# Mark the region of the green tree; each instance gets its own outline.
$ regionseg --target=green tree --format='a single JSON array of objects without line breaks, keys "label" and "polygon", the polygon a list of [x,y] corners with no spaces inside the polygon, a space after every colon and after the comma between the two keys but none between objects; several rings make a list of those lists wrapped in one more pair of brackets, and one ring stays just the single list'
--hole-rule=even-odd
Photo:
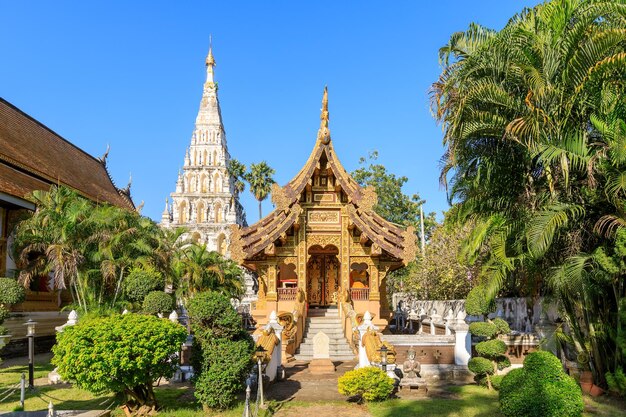
[{"label": "green tree", "polygon": [[245,182],[244,182],[247,170],[246,166],[240,162],[236,159],[229,159],[227,168],[230,176],[234,178],[234,187],[237,193],[242,193],[245,189]]},{"label": "green tree", "polygon": [[58,367],[58,371],[62,378],[96,395],[111,392],[125,395],[126,405],[136,412],[142,405],[156,409],[158,405],[153,389],[154,384],[160,377],[171,378],[175,371],[177,362],[176,358],[182,343],[187,337],[187,333],[183,326],[152,316],[129,313],[84,321],[69,327],[57,335],[57,342],[54,346],[52,363]]},{"label": "green tree", "polygon": [[244,178],[249,184],[250,191],[258,202],[259,206],[259,219],[262,219],[262,201],[265,200],[270,193],[272,185],[275,183],[273,176],[275,174],[275,170],[268,165],[264,160],[262,162],[250,165],[250,171],[245,174]]},{"label": "green tree", "polygon": [[455,204],[455,214],[460,221],[473,221],[476,225],[467,242],[467,258],[481,260],[480,277],[490,298],[506,286],[516,288],[525,295],[552,294],[558,298],[579,351],[590,354],[596,379],[601,382],[606,369],[624,366],[624,359],[618,352],[614,333],[619,315],[619,299],[624,297],[624,275],[598,263],[599,248],[610,252],[620,245],[615,233],[626,225],[624,206],[626,167],[624,156],[626,108],[625,98],[626,34],[623,28],[626,17],[626,5],[620,1],[552,0],[516,15],[498,32],[473,24],[464,32],[455,33],[439,52],[443,67],[440,79],[432,86],[432,103],[435,116],[443,126],[445,151],[440,181],[447,186],[450,201]]},{"label": "green tree", "polygon": [[438,224],[433,230],[426,246],[424,256],[418,258],[413,267],[407,268],[408,272],[402,279],[403,286],[402,291],[409,293],[419,299],[443,300],[448,299],[463,299],[475,284],[478,271],[476,267],[470,265],[462,256],[463,243],[468,236],[472,229],[472,224],[458,225],[446,221],[442,224]]},{"label": "green tree", "polygon": [[[426,203],[416,194],[410,196],[403,193],[402,188],[409,180],[406,176],[398,177],[394,174],[389,172],[384,165],[377,163],[378,151],[372,151],[367,158],[360,158],[359,163],[360,167],[353,171],[351,175],[358,184],[364,187],[371,186],[375,188],[378,198],[378,203],[374,208],[375,212],[390,222],[405,226],[413,226],[416,230],[420,231],[420,205]],[[425,239],[429,237],[436,224],[435,212],[425,215],[424,222]]]}]

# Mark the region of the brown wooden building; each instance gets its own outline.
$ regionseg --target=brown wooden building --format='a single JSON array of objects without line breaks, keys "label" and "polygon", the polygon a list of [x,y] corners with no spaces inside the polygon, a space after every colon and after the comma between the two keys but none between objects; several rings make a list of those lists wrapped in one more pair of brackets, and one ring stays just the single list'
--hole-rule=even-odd
[{"label": "brown wooden building", "polygon": [[302,170],[284,188],[274,184],[271,197],[276,209],[254,225],[243,228],[234,225],[231,240],[231,255],[234,260],[257,273],[259,278],[258,302],[253,307],[253,315],[259,323],[264,323],[272,311],[293,311],[299,289],[304,291],[308,308],[323,308],[337,305],[340,298],[350,295],[355,311],[362,313],[367,310],[375,316],[375,322],[384,328],[390,315],[385,289],[385,278],[389,273],[413,260],[416,254],[416,235],[414,230],[390,223],[374,212],[378,197],[372,187],[362,188],[341,165],[332,144],[328,123],[328,97],[325,89],[322,105],[321,123],[313,151]]},{"label": "brown wooden building", "polygon": [[[77,190],[82,196],[97,202],[104,202],[134,210],[134,205],[130,197],[129,187],[123,190],[116,188],[106,168],[106,156],[99,159],[93,157],[63,138],[47,127],[0,97],[0,276],[11,275],[15,266],[9,250],[11,234],[17,220],[25,210],[35,210],[35,205],[26,198],[33,190],[48,190],[52,184],[60,184]],[[45,280],[39,286],[29,293],[26,305],[30,309],[54,309],[59,306],[54,294],[47,292]]]}]

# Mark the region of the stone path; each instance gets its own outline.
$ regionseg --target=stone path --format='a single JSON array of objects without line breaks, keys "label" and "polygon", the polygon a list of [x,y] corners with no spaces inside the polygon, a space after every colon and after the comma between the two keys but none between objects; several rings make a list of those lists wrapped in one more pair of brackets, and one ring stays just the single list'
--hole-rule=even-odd
[{"label": "stone path", "polygon": [[282,410],[277,411],[274,415],[276,417],[301,417],[305,416],[326,417],[371,417],[371,414],[369,414],[366,407],[354,404],[339,405],[335,404],[329,405],[321,404],[304,407],[292,407]]}]

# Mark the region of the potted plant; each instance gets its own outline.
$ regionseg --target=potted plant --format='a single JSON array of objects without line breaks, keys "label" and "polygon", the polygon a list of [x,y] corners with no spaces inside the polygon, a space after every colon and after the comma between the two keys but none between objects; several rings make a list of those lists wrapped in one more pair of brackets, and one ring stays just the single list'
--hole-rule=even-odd
[{"label": "potted plant", "polygon": [[577,363],[580,370],[579,377],[579,381],[582,391],[586,393],[590,393],[593,385],[593,375],[589,368],[589,355],[583,351],[578,353],[577,358]]}]

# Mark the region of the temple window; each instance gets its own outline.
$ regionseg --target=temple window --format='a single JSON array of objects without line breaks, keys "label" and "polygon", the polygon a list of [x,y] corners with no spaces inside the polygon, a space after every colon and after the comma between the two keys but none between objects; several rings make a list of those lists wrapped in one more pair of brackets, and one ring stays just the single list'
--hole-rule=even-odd
[{"label": "temple window", "polygon": [[293,288],[297,287],[297,282],[296,265],[293,263],[281,263],[279,266],[279,288]]},{"label": "temple window", "polygon": [[185,201],[181,202],[178,209],[179,219],[179,223],[183,224],[187,222],[188,218],[187,205]]},{"label": "temple window", "polygon": [[219,193],[220,192],[222,191],[222,187],[220,175],[217,172],[214,177],[214,181],[215,187],[214,191]]},{"label": "temple window", "polygon": [[213,154],[213,163],[214,165],[218,165],[217,160],[218,159],[217,156],[217,151],[214,151]]},{"label": "temple window", "polygon": [[222,221],[222,208],[220,203],[216,203],[215,206],[214,210],[215,212],[215,222],[217,223],[221,223]]},{"label": "temple window", "polygon": [[205,210],[204,205],[203,203],[199,203],[196,207],[196,213],[197,223],[203,223],[205,220]]},{"label": "temple window", "polygon": [[216,246],[217,246],[217,250],[221,255],[225,255],[227,250],[227,246],[226,241],[224,234],[220,234],[217,239]]},{"label": "temple window", "polygon": [[205,174],[202,174],[201,179],[201,192],[206,193],[207,191],[207,178]]}]

